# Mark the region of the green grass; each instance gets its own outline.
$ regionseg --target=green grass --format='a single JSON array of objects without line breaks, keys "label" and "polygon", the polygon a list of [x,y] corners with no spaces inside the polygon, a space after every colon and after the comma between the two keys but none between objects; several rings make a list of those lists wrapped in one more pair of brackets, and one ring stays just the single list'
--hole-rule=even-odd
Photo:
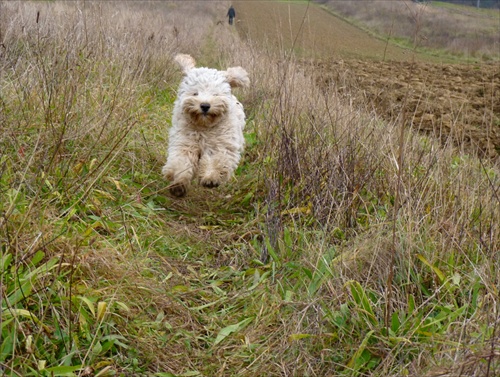
[{"label": "green grass", "polygon": [[463,12],[471,14],[475,14],[481,16],[486,16],[494,18],[498,18],[500,10],[492,8],[479,8],[472,6],[468,6],[439,1],[431,1],[432,6],[448,9],[454,11]]},{"label": "green grass", "polygon": [[[291,375],[310,376],[421,375],[438,368],[492,376],[500,370],[498,318],[493,315],[498,308],[498,215],[499,165],[458,151],[355,108],[332,89],[318,88],[291,57],[261,51],[257,42],[233,44],[236,34],[215,24],[212,4],[170,3],[167,13],[156,3],[135,9],[133,4],[92,4],[80,14],[72,3],[44,3],[40,25],[33,21],[39,3],[1,3],[2,11],[12,16],[5,38],[6,52],[1,61],[0,146],[0,256],[2,304],[0,360],[1,374],[8,376],[268,376]],[[254,84],[248,92],[237,92],[247,109],[246,151],[235,178],[228,185],[211,191],[194,185],[185,199],[172,198],[161,175],[171,111],[180,74],[167,53],[179,50],[191,53],[201,60],[223,66],[246,63]],[[206,32],[210,47],[194,44],[195,26]],[[27,33],[22,32],[16,14],[25,17]],[[175,18],[177,33],[162,16]],[[181,17],[193,11],[194,23]]]}]

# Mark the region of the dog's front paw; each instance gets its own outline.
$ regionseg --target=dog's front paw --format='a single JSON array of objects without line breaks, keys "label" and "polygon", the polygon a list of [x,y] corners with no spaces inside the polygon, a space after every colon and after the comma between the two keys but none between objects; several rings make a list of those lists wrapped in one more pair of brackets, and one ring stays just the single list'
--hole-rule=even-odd
[{"label": "dog's front paw", "polygon": [[213,179],[207,178],[209,179],[205,179],[201,180],[202,187],[203,186],[207,188],[214,188],[219,186],[220,184],[220,182],[214,179]]},{"label": "dog's front paw", "polygon": [[177,197],[183,197],[185,196],[187,192],[187,188],[184,184],[180,183],[175,183],[177,184],[173,184],[169,189],[169,190],[171,194]]},{"label": "dog's front paw", "polygon": [[169,181],[173,180],[174,176],[174,172],[172,168],[171,168],[167,165],[165,165],[162,169],[162,174],[165,179]]}]

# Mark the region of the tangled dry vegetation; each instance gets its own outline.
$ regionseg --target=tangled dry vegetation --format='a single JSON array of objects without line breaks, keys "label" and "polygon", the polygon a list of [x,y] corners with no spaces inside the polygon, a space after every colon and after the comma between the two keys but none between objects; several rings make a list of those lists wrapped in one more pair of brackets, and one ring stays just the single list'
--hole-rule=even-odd
[{"label": "tangled dry vegetation", "polygon": [[[230,3],[186,2],[1,2],[0,151],[0,257],[2,305],[0,360],[1,373],[7,376],[399,376],[403,375],[494,376],[500,372],[499,266],[499,164],[408,129],[397,116],[388,121],[353,102],[332,82],[320,83],[310,73],[316,66],[299,64],[289,52],[262,46],[257,39],[240,40],[236,29],[221,22]],[[160,172],[164,160],[169,119],[180,75],[170,59],[175,52],[191,53],[200,63],[222,68],[242,64],[251,74],[252,88],[236,93],[247,109],[246,155],[234,181],[219,190],[198,189],[181,201],[168,196]]]}]

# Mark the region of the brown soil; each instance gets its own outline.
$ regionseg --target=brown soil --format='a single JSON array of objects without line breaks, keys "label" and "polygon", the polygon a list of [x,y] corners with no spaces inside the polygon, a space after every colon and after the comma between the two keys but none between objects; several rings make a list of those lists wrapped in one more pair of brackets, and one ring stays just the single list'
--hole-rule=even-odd
[{"label": "brown soil", "polygon": [[437,136],[445,143],[450,139],[457,145],[465,146],[469,151],[476,150],[489,157],[497,157],[500,152],[500,73],[497,65],[458,65],[400,62],[381,62],[354,60],[316,63],[318,82],[324,84],[334,84],[342,91],[357,100],[360,105],[371,106],[379,114],[389,120],[393,120],[404,112],[407,124]]},{"label": "brown soil", "polygon": [[316,60],[314,74],[321,85],[334,84],[357,100],[359,104],[372,106],[375,111],[390,120],[405,111],[407,123],[417,128],[432,133],[445,141],[451,139],[461,145],[477,148],[487,156],[494,157],[500,155],[500,68],[498,63],[453,64],[441,62],[435,57],[411,52],[378,39],[335,16],[314,4],[300,3],[256,1],[240,1],[234,3],[237,13],[237,29],[244,37],[284,48],[291,48],[302,57],[312,57]]}]

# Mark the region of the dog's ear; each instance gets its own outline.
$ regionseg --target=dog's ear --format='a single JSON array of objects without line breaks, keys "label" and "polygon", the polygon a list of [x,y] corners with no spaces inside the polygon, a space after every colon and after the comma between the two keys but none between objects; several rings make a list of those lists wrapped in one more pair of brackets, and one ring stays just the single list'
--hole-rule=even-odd
[{"label": "dog's ear", "polygon": [[227,80],[231,87],[248,87],[250,83],[250,82],[247,71],[241,67],[232,67],[227,69],[225,73]]},{"label": "dog's ear", "polygon": [[175,56],[174,60],[179,64],[182,69],[183,73],[186,74],[193,68],[195,67],[195,60],[190,55],[184,54],[179,54]]}]

